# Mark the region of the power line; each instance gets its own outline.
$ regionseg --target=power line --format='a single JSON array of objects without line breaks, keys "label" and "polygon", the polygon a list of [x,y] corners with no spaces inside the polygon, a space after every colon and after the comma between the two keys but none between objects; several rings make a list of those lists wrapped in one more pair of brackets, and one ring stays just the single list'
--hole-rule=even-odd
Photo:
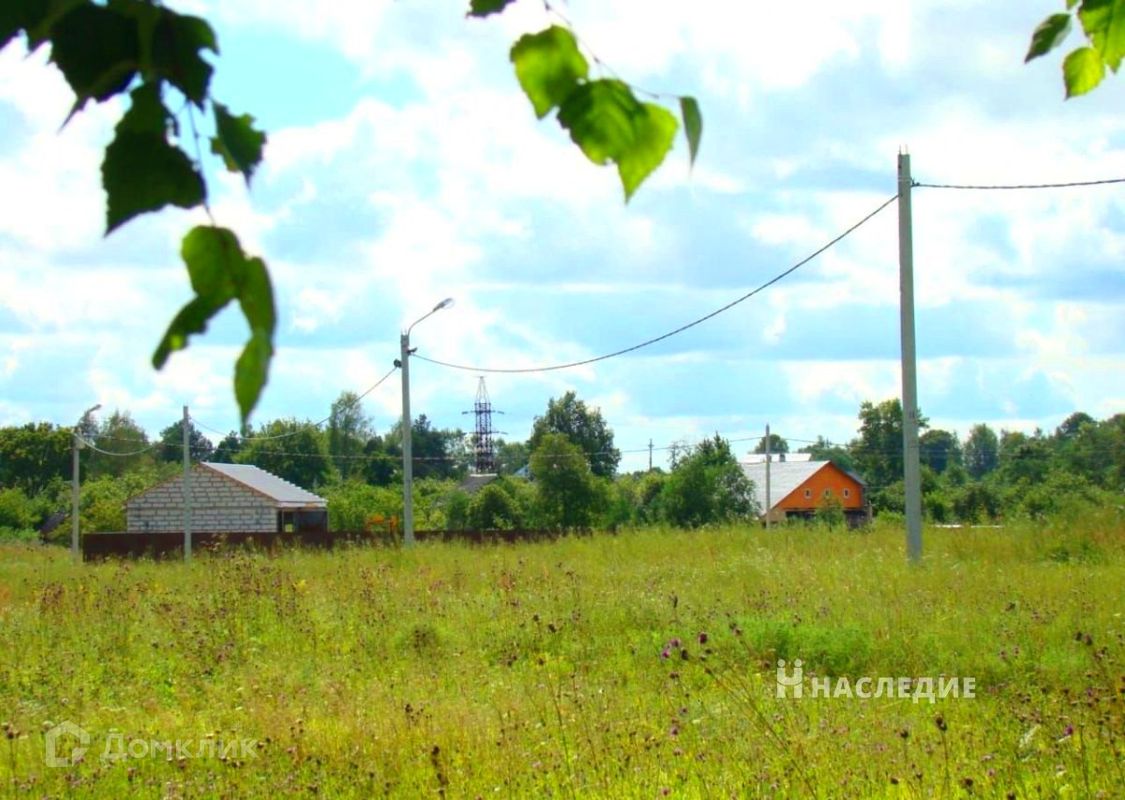
[{"label": "power line", "polygon": [[[239,440],[242,444],[259,441],[270,441],[288,438],[299,435],[308,428],[319,428],[331,420],[334,414],[328,416],[316,423],[307,423],[302,425],[300,430],[269,436],[260,435],[247,437],[239,436]],[[376,382],[343,408],[347,409],[355,406],[364,398],[384,383],[399,367],[394,366]],[[206,425],[192,416],[191,421],[208,430],[221,435],[221,432],[212,427]]]},{"label": "power line", "polygon": [[717,316],[751,298],[788,276],[826,251],[868,222],[898,198],[897,194],[889,198],[871,212],[837,236],[800,261],[759,286],[725,305],[703,316],[666,333],[632,346],[599,356],[577,361],[541,367],[515,368],[490,368],[456,364],[427,357],[416,353],[414,357],[444,367],[466,371],[497,373],[530,373],[554,371],[582,366],[606,360],[632,352],[670,338]]},{"label": "power line", "polygon": [[102,449],[98,447],[91,442],[79,437],[79,441],[92,451],[108,456],[117,457],[128,457],[138,455],[152,450],[161,445],[163,443],[157,443],[129,452],[113,452]]},{"label": "power line", "polygon": [[1125,183],[1125,177],[1086,181],[1078,181],[1054,183],[1028,184],[1006,184],[984,185],[962,184],[942,184],[913,182],[911,187],[918,188],[947,189],[958,190],[1027,190],[1081,187]]}]

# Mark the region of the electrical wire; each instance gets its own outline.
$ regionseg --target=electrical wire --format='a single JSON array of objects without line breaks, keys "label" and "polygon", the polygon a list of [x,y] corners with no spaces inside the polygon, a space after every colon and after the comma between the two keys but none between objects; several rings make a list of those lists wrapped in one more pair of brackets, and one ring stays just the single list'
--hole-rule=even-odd
[{"label": "electrical wire", "polygon": [[911,187],[918,188],[989,191],[994,190],[1026,190],[1049,189],[1080,187],[1125,183],[1125,177],[1086,181],[1075,181],[1058,183],[977,185],[967,184],[947,184],[925,183],[914,181]]},{"label": "electrical wire", "polygon": [[[270,441],[288,438],[299,435],[309,428],[320,428],[332,419],[335,412],[318,422],[303,424],[299,430],[270,436],[258,435],[246,437],[238,436],[239,440],[242,444],[260,441]],[[398,369],[397,365],[388,370],[380,379],[343,408],[350,408],[355,406],[364,398],[380,386]],[[191,416],[191,421],[214,433],[221,434],[221,432],[212,427],[206,425]]]},{"label": "electrical wire", "polygon": [[649,346],[677,335],[725,312],[760,293],[804,266],[857,230],[898,199],[897,194],[887,199],[874,210],[834,238],[803,259],[759,286],[721,307],[705,315],[675,329],[632,346],[602,355],[583,360],[541,367],[513,368],[493,368],[456,364],[431,358],[415,353],[413,357],[444,367],[466,371],[493,373],[535,373],[562,370],[586,365],[614,358]]},{"label": "electrical wire", "polygon": [[138,455],[152,450],[159,446],[163,443],[157,443],[129,452],[113,452],[102,449],[79,436],[77,440],[94,452],[113,457],[128,457]]}]

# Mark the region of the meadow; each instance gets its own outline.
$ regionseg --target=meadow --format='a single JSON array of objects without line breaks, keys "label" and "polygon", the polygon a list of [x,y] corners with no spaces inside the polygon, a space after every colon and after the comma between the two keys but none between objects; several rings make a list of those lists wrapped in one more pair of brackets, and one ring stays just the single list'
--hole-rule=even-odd
[{"label": "meadow", "polygon": [[[450,544],[312,552],[203,554],[192,563],[117,562],[75,565],[63,549],[0,545],[0,795],[19,797],[356,797],[525,798],[932,797],[1105,798],[1125,796],[1125,517],[1111,508],[1079,520],[1018,523],[999,529],[926,529],[923,563],[906,564],[902,528],[886,522],[863,532],[809,528],[652,529],[571,537],[552,542],[474,547]],[[863,679],[916,678],[909,696],[811,696],[815,680]],[[88,735],[86,753],[73,764],[47,765],[47,743],[66,721]],[[777,659],[804,662],[804,697],[777,697]],[[941,696],[936,689],[951,678],[972,678],[975,696]],[[76,736],[55,738],[56,758],[73,759]],[[922,691],[933,680],[933,703]]]}]

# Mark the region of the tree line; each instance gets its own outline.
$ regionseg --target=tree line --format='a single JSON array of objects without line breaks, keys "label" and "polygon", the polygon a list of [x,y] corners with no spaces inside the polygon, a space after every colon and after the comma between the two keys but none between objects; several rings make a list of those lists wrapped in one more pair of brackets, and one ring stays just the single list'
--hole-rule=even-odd
[{"label": "tree line", "polygon": [[[424,414],[412,422],[416,515],[418,528],[594,528],[662,524],[688,528],[752,519],[761,511],[730,442],[717,434],[699,443],[672,445],[668,467],[620,474],[621,454],[603,414],[569,392],[550,401],[525,441],[495,441],[498,478],[472,492],[461,485],[471,470],[475,441],[460,428],[437,428]],[[1039,516],[1114,501],[1125,486],[1125,413],[1101,421],[1077,411],[1051,433],[1000,430],[978,423],[962,442],[955,433],[931,427],[923,416],[920,443],[925,513],[934,522],[987,522],[1016,515]],[[216,443],[189,422],[188,441],[191,460],[253,464],[327,498],[331,527],[340,530],[394,525],[402,510],[401,426],[397,423],[379,435],[354,393],[345,392],[334,402],[323,426],[287,417],[229,433]],[[81,530],[124,530],[127,499],[180,473],[183,455],[183,420],[175,420],[152,439],[126,412],[116,411],[99,421],[83,419],[77,431],[92,447],[81,451]],[[29,538],[48,521],[59,522],[70,507],[72,429],[43,423],[0,428],[0,536]],[[815,460],[830,460],[864,480],[874,512],[892,515],[903,511],[902,409],[898,400],[860,404],[857,437],[842,445],[821,438],[800,448]],[[774,432],[769,449],[779,457],[789,451],[789,441]],[[754,450],[766,452],[765,436]]]}]

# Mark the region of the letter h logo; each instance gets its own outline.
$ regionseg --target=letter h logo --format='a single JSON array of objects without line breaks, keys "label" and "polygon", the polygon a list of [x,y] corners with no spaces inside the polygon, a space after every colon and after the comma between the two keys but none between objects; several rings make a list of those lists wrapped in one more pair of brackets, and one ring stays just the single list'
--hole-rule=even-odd
[{"label": "letter h logo", "polygon": [[776,682],[776,698],[784,698],[788,696],[787,691],[789,687],[793,687],[793,697],[800,699],[803,695],[803,661],[797,658],[793,663],[794,668],[792,676],[788,675],[786,669],[786,662],[783,658],[777,661]]}]

